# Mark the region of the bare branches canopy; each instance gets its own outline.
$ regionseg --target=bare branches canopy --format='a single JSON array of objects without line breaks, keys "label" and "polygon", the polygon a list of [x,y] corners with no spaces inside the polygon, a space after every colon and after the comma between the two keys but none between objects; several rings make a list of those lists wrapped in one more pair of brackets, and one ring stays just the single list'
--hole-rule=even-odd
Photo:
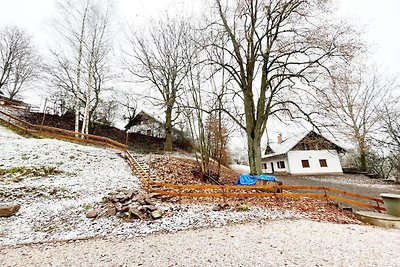
[{"label": "bare branches canopy", "polygon": [[22,90],[27,88],[39,75],[40,59],[32,45],[32,38],[25,31],[15,26],[8,26],[0,29],[0,92],[10,100],[12,100],[19,97]]},{"label": "bare branches canopy", "polygon": [[[261,174],[261,157],[260,142],[270,116],[286,113],[290,115],[293,109],[301,112],[304,116],[309,117],[308,113],[303,110],[299,101],[302,97],[306,97],[306,92],[318,83],[321,72],[328,72],[331,64],[348,61],[360,47],[354,36],[354,31],[347,25],[330,22],[328,1],[310,0],[270,0],[266,1],[250,0],[229,1],[215,0],[215,6],[218,17],[211,25],[217,40],[209,45],[217,50],[221,50],[225,52],[223,57],[212,59],[213,63],[224,69],[229,73],[234,84],[239,88],[243,105],[245,121],[241,127],[246,131],[250,168],[252,174]],[[227,40],[221,44],[220,40]]]}]

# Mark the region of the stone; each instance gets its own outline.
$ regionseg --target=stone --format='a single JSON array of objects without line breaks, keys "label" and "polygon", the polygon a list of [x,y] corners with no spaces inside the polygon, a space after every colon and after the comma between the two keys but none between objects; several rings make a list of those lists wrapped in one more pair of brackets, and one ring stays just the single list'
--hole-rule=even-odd
[{"label": "stone", "polygon": [[152,219],[156,219],[154,220],[161,218],[163,215],[163,213],[159,210],[158,209],[153,211],[150,213]]},{"label": "stone", "polygon": [[115,216],[117,212],[117,211],[115,207],[111,207],[107,209],[106,214],[108,216]]},{"label": "stone", "polygon": [[135,196],[136,196],[138,192],[134,190],[131,190],[127,192],[127,196],[131,199]]},{"label": "stone", "polygon": [[129,214],[132,218],[136,218],[140,219],[144,218],[144,216],[137,208],[131,207],[129,209]]},{"label": "stone", "polygon": [[215,211],[221,211],[222,209],[223,208],[219,205],[217,205],[213,207],[212,210]]},{"label": "stone", "polygon": [[99,208],[95,209],[93,209],[86,213],[86,217],[89,218],[96,218],[99,214],[101,211],[101,209]]},{"label": "stone", "polygon": [[158,193],[149,193],[148,195],[147,193],[147,198],[151,199],[154,198],[160,198],[164,195],[162,195]]},{"label": "stone", "polygon": [[130,208],[128,205],[125,205],[121,207],[120,211],[123,212],[128,212]]},{"label": "stone", "polygon": [[143,205],[145,206],[141,206],[147,210],[152,211],[158,210],[157,209],[157,207],[153,205]]},{"label": "stone", "polygon": [[9,217],[14,215],[19,211],[20,207],[20,205],[18,204],[0,204],[0,217]]},{"label": "stone", "polygon": [[152,205],[154,206],[155,203],[151,200],[151,197],[150,199],[147,195],[144,200],[145,204]]}]

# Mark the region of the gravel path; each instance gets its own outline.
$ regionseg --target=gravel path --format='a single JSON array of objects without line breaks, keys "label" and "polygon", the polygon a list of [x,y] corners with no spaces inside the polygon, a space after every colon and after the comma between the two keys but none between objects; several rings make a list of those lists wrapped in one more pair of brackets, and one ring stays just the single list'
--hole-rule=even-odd
[{"label": "gravel path", "polygon": [[324,186],[331,187],[348,191],[355,192],[361,194],[375,197],[380,198],[380,193],[400,193],[400,184],[395,184],[376,179],[372,179],[367,177],[363,175],[358,175],[346,174],[339,176],[278,176],[279,180],[283,182],[283,184],[288,185],[307,185]]},{"label": "gravel path", "polygon": [[364,266],[397,266],[400,259],[398,252],[400,245],[400,230],[390,230],[368,226],[352,225],[342,225],[316,222],[305,220],[280,221],[261,223],[252,223],[200,230],[182,231],[177,233],[153,235],[141,238],[76,241],[67,243],[53,243],[15,247],[0,247],[0,261],[3,266]]}]

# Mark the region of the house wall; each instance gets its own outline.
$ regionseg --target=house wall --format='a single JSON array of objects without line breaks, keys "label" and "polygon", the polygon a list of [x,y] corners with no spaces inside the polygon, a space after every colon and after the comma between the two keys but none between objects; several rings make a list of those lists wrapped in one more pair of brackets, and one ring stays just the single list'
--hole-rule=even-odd
[{"label": "house wall", "polygon": [[[263,166],[262,172],[268,174],[273,174],[271,164],[272,163],[274,167],[274,173],[284,173],[284,172],[288,173],[289,171],[289,164],[288,160],[286,156],[282,157],[274,158],[268,159],[270,158],[265,158],[262,160]],[[280,161],[284,161],[285,167],[286,168],[278,168],[278,162]],[[267,168],[265,170],[264,165],[265,163],[267,166]]]},{"label": "house wall", "polygon": [[[287,153],[290,169],[290,174],[312,174],[335,173],[343,173],[341,165],[338,154],[335,150],[309,150],[305,151],[290,151]],[[319,159],[325,159],[327,163],[327,167],[320,167]],[[302,164],[302,160],[308,160],[310,167],[308,168],[303,168]]]},{"label": "house wall", "polygon": [[[149,123],[147,124],[142,122],[141,124],[132,126],[130,130],[131,132],[138,133],[155,137],[161,138],[165,137],[165,131],[160,124],[154,123]],[[148,134],[149,129],[151,132],[151,134]]]}]

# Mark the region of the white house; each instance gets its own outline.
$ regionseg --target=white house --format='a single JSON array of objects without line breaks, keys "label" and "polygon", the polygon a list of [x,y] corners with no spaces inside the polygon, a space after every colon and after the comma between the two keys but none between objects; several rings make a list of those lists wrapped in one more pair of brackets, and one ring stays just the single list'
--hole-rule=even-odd
[{"label": "white house", "polygon": [[[131,121],[129,121],[125,128],[128,132],[139,133],[145,135],[161,138],[165,138],[165,124],[160,117],[156,118],[141,110]],[[185,132],[181,131],[174,128],[172,129],[173,139],[177,139],[185,137]]]},{"label": "white house", "polygon": [[343,173],[339,157],[339,153],[346,152],[343,148],[319,134],[313,131],[311,131],[302,135],[284,140],[281,134],[278,137],[278,142],[275,143],[271,142],[268,145],[262,158],[263,173],[273,174],[282,173],[298,175],[317,174],[341,174]]}]

